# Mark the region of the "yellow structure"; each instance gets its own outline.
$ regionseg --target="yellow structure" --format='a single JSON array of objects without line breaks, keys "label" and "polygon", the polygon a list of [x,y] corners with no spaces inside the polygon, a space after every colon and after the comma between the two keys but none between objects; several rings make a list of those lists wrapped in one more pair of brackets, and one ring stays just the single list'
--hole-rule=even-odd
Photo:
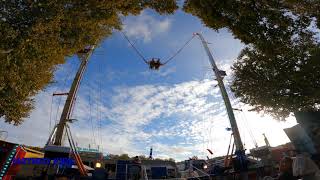
[{"label": "yellow structure", "polygon": [[44,153],[39,151],[34,150],[26,147],[22,148],[26,151],[26,156],[25,154],[24,158],[44,158]]}]

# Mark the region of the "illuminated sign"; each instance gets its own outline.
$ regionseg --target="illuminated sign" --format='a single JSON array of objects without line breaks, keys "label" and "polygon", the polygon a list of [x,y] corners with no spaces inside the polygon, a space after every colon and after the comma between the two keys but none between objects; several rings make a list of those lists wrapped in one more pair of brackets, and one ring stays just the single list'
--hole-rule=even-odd
[{"label": "illuminated sign", "polygon": [[[15,155],[16,155],[17,148],[19,148],[19,146],[17,145],[15,145],[8,156],[5,162],[1,171],[0,172],[0,179],[2,179],[5,175],[11,165],[11,161],[13,160]],[[2,152],[8,152],[8,149],[2,148]]]},{"label": "illuminated sign", "polygon": [[74,160],[69,158],[56,158],[52,159],[46,158],[16,158],[11,162],[14,164],[21,165],[19,164],[28,165],[47,165],[51,164],[52,161],[54,165],[56,165],[70,167],[74,164],[75,164]]},{"label": "illuminated sign", "polygon": [[94,152],[98,153],[99,151],[96,149],[87,148],[83,148],[77,147],[77,151],[80,152]]}]

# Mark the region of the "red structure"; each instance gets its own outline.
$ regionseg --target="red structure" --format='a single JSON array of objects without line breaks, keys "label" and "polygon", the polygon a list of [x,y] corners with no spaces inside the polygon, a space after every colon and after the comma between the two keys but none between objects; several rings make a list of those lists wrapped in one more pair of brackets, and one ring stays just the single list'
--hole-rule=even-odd
[{"label": "red structure", "polygon": [[0,141],[0,180],[2,177],[2,180],[11,180],[18,172],[21,166],[12,164],[13,160],[17,158],[24,158],[24,157],[26,154],[26,152],[20,145],[3,141]]},{"label": "red structure", "polygon": [[290,154],[294,149],[293,145],[291,143],[287,143],[287,144],[280,145],[275,147],[271,147],[270,149],[271,155],[273,161],[279,163],[282,158],[286,155],[290,156],[292,154]]}]

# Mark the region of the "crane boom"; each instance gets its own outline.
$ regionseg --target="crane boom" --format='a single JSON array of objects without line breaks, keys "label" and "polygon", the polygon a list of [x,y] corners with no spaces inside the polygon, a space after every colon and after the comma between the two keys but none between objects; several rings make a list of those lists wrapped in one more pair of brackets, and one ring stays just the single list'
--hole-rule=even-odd
[{"label": "crane boom", "polygon": [[58,122],[54,140],[54,145],[56,145],[60,146],[64,143],[62,141],[65,128],[66,124],[70,119],[71,112],[73,108],[77,92],[79,88],[80,82],[87,66],[88,62],[89,59],[94,49],[94,46],[90,46],[85,49],[78,52],[79,57],[81,61],[80,67],[79,68],[74,79],[69,92],[62,112],[59,123]]},{"label": "crane boom", "polygon": [[223,79],[220,74],[220,71],[217,66],[211,53],[206,41],[200,33],[195,33],[200,39],[206,52],[208,56],[215,75],[217,80],[220,91],[222,95],[229,119],[230,123],[234,138],[235,146],[236,144],[236,149],[237,151],[241,151],[244,149],[240,135],[235,117],[233,111],[228,95],[223,82]]}]

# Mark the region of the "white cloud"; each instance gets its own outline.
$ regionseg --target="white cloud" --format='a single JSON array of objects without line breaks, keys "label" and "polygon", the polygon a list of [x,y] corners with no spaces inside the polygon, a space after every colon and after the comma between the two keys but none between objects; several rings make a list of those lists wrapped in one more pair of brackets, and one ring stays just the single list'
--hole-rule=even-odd
[{"label": "white cloud", "polygon": [[[71,125],[75,140],[80,146],[87,147],[90,143],[92,147],[96,147],[101,144],[104,151],[108,153],[128,153],[129,155],[144,154],[148,154],[148,148],[153,145],[155,153],[158,157],[171,157],[181,160],[196,155],[203,157],[209,155],[206,151],[207,148],[211,149],[216,156],[225,154],[228,146],[228,140],[231,134],[224,129],[229,126],[229,124],[225,109],[214,81],[207,80],[193,81],[170,85],[144,85],[128,87],[121,87],[115,88],[113,95],[110,99],[106,98],[101,102],[97,101],[99,97],[91,97],[92,103],[88,101],[88,96],[87,88],[80,89],[80,93],[77,102],[73,118],[80,120]],[[14,127],[0,122],[1,127],[9,131],[9,140],[16,142],[39,146],[44,145],[49,133],[49,120],[51,96],[49,93],[41,93],[36,99],[36,109],[32,112],[31,116],[22,126]],[[266,133],[272,145],[277,145],[289,141],[282,130],[283,125],[268,116],[262,117],[252,112],[246,114],[247,120],[250,125],[254,135],[257,139],[259,145],[263,145],[262,133]],[[244,120],[236,113],[238,123],[243,140],[250,149],[253,145],[247,130],[248,125],[244,124]],[[293,125],[294,122],[283,123],[287,126]],[[53,109],[55,113],[57,103],[54,103]],[[91,94],[98,94],[94,92]],[[93,122],[91,125],[91,118]],[[100,107],[101,115],[99,112]]]},{"label": "white cloud", "polygon": [[23,124],[19,126],[15,126],[8,124],[4,123],[2,119],[0,119],[0,125],[1,129],[8,131],[8,138],[7,140],[18,143],[24,144],[28,144],[36,145],[41,146],[39,145],[44,145],[48,138],[49,134],[49,125],[51,101],[51,95],[43,92],[39,95],[38,95],[36,99],[37,103],[36,102],[37,105],[41,104],[41,107],[35,109],[32,113],[30,117],[31,118],[26,119],[24,123]]},{"label": "white cloud", "polygon": [[149,69],[143,72],[141,72],[142,75],[148,77],[154,76],[167,77],[167,76],[172,74],[176,72],[176,67],[168,67],[164,68],[159,68],[161,69],[157,71],[151,70]]},{"label": "white cloud", "polygon": [[172,21],[172,20],[168,18],[162,19],[157,19],[144,11],[138,16],[132,17],[128,17],[124,22],[124,32],[130,37],[136,39],[142,39],[145,41],[143,42],[148,42],[154,37],[162,33],[163,33],[167,32],[170,28]]}]

